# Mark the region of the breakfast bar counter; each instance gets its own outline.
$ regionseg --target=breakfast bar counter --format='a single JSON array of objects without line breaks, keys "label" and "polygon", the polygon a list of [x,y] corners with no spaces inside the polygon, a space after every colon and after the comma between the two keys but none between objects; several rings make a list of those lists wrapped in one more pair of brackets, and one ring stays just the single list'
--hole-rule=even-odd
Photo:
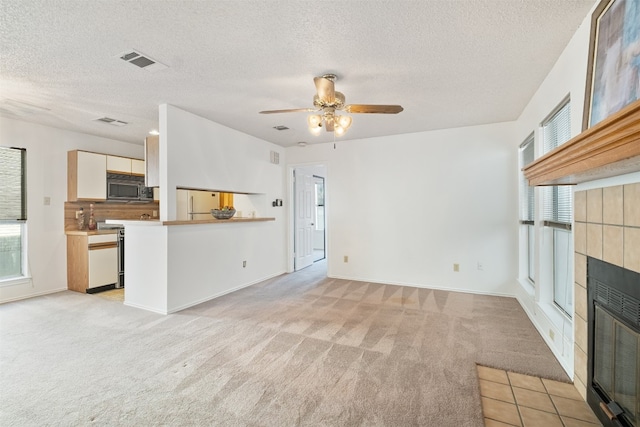
[{"label": "breakfast bar counter", "polygon": [[231,223],[263,222],[268,221],[275,221],[275,217],[266,217],[246,218],[238,217],[240,218],[220,219],[216,219],[214,218],[202,220],[173,220],[169,221],[147,220],[107,220],[106,223],[115,223],[125,225],[161,225],[165,226],[184,225],[218,224]]},{"label": "breakfast bar counter", "polygon": [[[106,220],[107,223],[115,223],[124,225],[125,304],[163,314],[173,313],[286,272],[286,266],[282,262],[282,255],[273,250],[273,242],[281,239],[283,224],[275,218],[259,217],[255,218],[244,218],[192,220]],[[245,242],[254,242],[250,247]]]}]

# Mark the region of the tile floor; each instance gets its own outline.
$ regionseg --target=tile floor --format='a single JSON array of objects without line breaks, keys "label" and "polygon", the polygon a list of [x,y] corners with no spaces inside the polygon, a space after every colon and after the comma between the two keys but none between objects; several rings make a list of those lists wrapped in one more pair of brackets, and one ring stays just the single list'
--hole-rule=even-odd
[{"label": "tile floor", "polygon": [[573,385],[560,382],[477,365],[484,419],[486,427],[508,427],[512,426],[527,427],[595,427],[601,424]]}]

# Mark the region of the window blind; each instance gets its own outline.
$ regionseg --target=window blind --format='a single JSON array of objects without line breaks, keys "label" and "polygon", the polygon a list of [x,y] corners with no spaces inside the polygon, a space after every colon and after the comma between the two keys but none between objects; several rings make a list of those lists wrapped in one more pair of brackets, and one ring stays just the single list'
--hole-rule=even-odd
[{"label": "window blind", "polygon": [[543,122],[543,145],[544,153],[551,151],[570,139],[571,135],[570,110],[570,104],[568,100],[566,103]]},{"label": "window blind", "polygon": [[[544,195],[543,218],[546,225],[569,229],[572,221],[572,190],[571,186],[556,186],[545,188]],[[542,123],[543,133],[543,144],[544,152],[546,153],[560,146],[570,139],[571,135],[570,108],[570,102],[567,100],[563,105],[546,120]]]},{"label": "window blind", "polygon": [[0,221],[22,221],[26,220],[26,175],[25,171],[26,159],[26,150],[16,148],[0,147]]},{"label": "window blind", "polygon": [[[521,173],[520,207],[521,207],[520,219],[522,223],[533,223],[534,219],[534,187],[529,186],[528,182],[523,173]],[[523,143],[520,147],[521,167],[522,169],[534,160],[534,136],[532,133]]]}]

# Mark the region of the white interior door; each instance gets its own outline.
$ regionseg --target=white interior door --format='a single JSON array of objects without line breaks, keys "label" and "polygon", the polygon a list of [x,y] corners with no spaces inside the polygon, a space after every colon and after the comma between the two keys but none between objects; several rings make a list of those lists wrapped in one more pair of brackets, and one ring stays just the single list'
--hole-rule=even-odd
[{"label": "white interior door", "polygon": [[313,176],[296,169],[294,173],[295,207],[295,264],[294,269],[297,271],[313,264],[313,241],[314,219],[314,191],[315,189]]}]

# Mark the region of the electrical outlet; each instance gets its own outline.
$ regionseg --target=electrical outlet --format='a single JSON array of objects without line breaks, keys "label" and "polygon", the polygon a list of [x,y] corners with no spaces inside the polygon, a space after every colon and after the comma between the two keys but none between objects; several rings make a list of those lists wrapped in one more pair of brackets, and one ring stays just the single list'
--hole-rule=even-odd
[{"label": "electrical outlet", "polygon": [[477,270],[478,270],[482,271],[483,269],[483,264],[481,262],[477,262]]},{"label": "electrical outlet", "polygon": [[75,218],[78,219],[80,215],[83,211],[75,211]]},{"label": "electrical outlet", "polygon": [[555,332],[554,334],[553,330],[549,329],[549,335],[552,340],[554,340],[555,336]]},{"label": "electrical outlet", "polygon": [[458,272],[460,271],[459,268],[460,268],[459,264],[455,263],[453,265],[453,270],[454,272]]},{"label": "electrical outlet", "polygon": [[348,257],[346,254],[343,259],[344,261],[344,263],[348,263]]},{"label": "electrical outlet", "polygon": [[243,261],[243,268],[246,268],[246,265],[247,261],[245,261],[247,260]]},{"label": "electrical outlet", "polygon": [[157,217],[158,216],[158,212],[157,210],[153,210],[153,217]]},{"label": "electrical outlet", "polygon": [[51,198],[47,196],[45,196],[43,202],[45,206],[49,206],[51,203]]}]

